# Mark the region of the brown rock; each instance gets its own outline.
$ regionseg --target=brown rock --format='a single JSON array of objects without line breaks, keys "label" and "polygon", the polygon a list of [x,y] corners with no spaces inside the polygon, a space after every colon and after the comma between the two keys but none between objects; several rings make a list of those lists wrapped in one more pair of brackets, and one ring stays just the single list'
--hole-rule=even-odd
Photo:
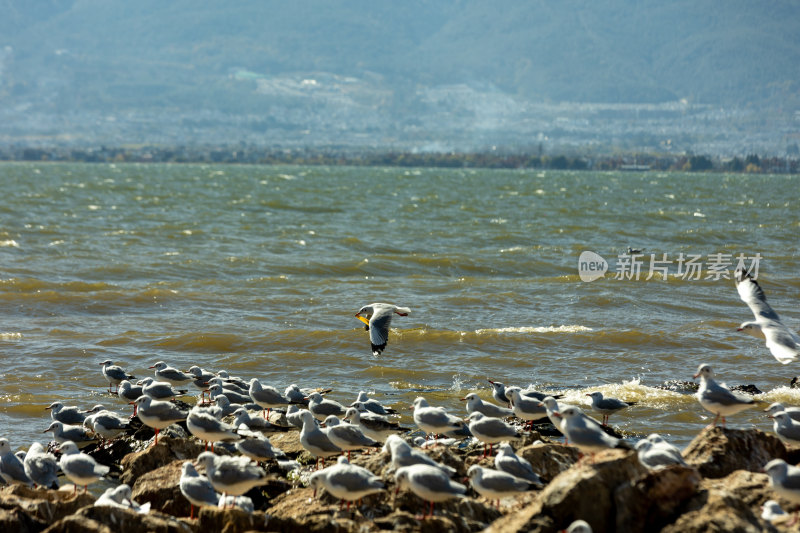
[{"label": "brown rock", "polygon": [[121,462],[123,473],[120,478],[120,483],[125,483],[133,487],[137,479],[141,476],[176,460],[193,460],[204,450],[203,446],[188,439],[177,439],[169,437],[164,437],[159,440],[158,445],[152,446],[143,451],[126,455]]},{"label": "brown rock", "polygon": [[650,472],[634,481],[622,484],[615,492],[616,514],[616,527],[617,531],[638,532],[658,531],[666,524],[673,521],[683,503],[696,494],[701,484],[701,479],[695,468],[675,465],[670,467]]},{"label": "brown rock", "polygon": [[38,520],[18,508],[4,509],[0,509],[0,531],[7,533],[37,533],[46,527],[47,523],[41,520]]},{"label": "brown rock", "polygon": [[559,444],[543,444],[538,445],[533,445],[522,448],[516,451],[517,455],[523,457],[531,463],[534,471],[539,474],[543,481],[547,482],[553,479],[562,472],[568,469],[578,461],[579,453],[578,449],[573,446],[566,446]]},{"label": "brown rock", "polygon": [[142,514],[126,509],[107,506],[89,506],[81,509],[76,513],[56,522],[44,531],[48,533],[65,532],[85,533],[83,532],[112,533],[193,533],[198,531],[186,522],[178,520],[168,515],[156,512]]},{"label": "brown rock", "polygon": [[729,532],[756,533],[766,531],[776,531],[769,524],[761,520],[742,500],[731,493],[723,490],[712,489],[702,491],[697,497],[693,499],[688,509],[673,523],[663,528],[661,533],[682,533]]},{"label": "brown rock", "polygon": [[50,490],[42,489],[33,489],[20,485],[11,485],[0,490],[0,508],[10,510],[19,510],[33,520],[42,523],[41,530],[48,524],[65,516],[72,514],[82,507],[93,504],[95,500],[91,495],[80,493],[75,494],[71,491]]},{"label": "brown rock", "polygon": [[190,509],[190,503],[182,494],[180,490],[180,481],[182,470],[183,460],[178,459],[166,465],[139,476],[132,487],[132,496],[135,501],[141,504],[148,502],[151,504],[151,509],[160,511],[177,517],[188,516]]},{"label": "brown rock", "polygon": [[738,430],[716,427],[703,430],[686,448],[683,452],[683,456],[688,465],[695,466],[704,478],[722,478],[737,470],[747,470],[757,472],[770,460],[776,458],[786,459],[787,455],[786,449],[781,441],[773,435],[765,433],[757,429]]},{"label": "brown rock", "polygon": [[270,434],[268,436],[270,442],[285,453],[291,458],[295,458],[304,452],[305,450],[300,443],[299,436],[299,431],[295,430],[290,430],[292,431]]},{"label": "brown rock", "polygon": [[593,465],[585,458],[575,466],[556,476],[531,505],[514,514],[508,515],[492,523],[486,531],[500,533],[529,531],[540,532],[550,532],[565,528],[575,519],[583,519],[590,523],[595,533],[616,531],[617,502],[614,495],[618,487],[644,475],[646,471],[639,462],[635,453],[621,450],[608,450],[597,454]]},{"label": "brown rock", "polygon": [[203,507],[198,516],[196,526],[198,531],[205,532],[234,533],[248,531],[302,531],[293,523],[294,529],[283,529],[274,526],[280,526],[279,521],[272,519],[268,514],[261,512],[255,512],[251,514],[239,509],[229,509],[225,510]]}]

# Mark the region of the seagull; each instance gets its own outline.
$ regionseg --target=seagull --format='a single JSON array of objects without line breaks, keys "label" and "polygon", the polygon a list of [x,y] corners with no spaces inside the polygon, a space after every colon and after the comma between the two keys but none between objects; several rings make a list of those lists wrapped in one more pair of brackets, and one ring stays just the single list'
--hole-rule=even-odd
[{"label": "seagull", "polygon": [[61,444],[70,441],[83,448],[96,440],[89,434],[86,429],[81,426],[73,425],[66,425],[58,421],[53,421],[49,427],[42,432],[44,433],[52,431],[54,439],[57,443]]},{"label": "seagull", "polygon": [[625,402],[615,398],[604,398],[603,393],[599,391],[596,391],[585,395],[592,398],[592,408],[603,416],[602,425],[607,425],[608,419],[611,414],[636,404],[633,402]]},{"label": "seagull", "polygon": [[302,412],[307,411],[307,409],[302,409],[298,408],[296,404],[292,404],[287,407],[285,416],[288,423],[293,427],[302,428],[303,423],[302,420]]},{"label": "seagull", "polygon": [[385,442],[389,435],[396,434],[403,431],[399,424],[384,417],[373,413],[361,413],[354,406],[347,409],[344,418],[353,425],[361,430],[363,434],[370,438],[380,442]]},{"label": "seagull", "polygon": [[157,381],[150,377],[147,377],[137,382],[137,384],[142,386],[142,390],[143,394],[155,400],[168,400],[187,393],[188,391],[184,389],[174,389],[171,383],[164,381]]},{"label": "seagull", "polygon": [[78,485],[84,485],[84,494],[87,491],[88,485],[97,481],[109,473],[110,469],[108,466],[98,464],[95,459],[88,455],[79,451],[77,445],[71,441],[66,441],[60,444],[59,449],[62,453],[59,463],[62,471],[69,480],[75,485],[74,492],[76,494]]},{"label": "seagull", "polygon": [[264,431],[273,432],[288,431],[291,427],[273,424],[264,418],[256,417],[251,416],[245,407],[240,406],[233,412],[234,418],[233,426],[237,428],[244,424],[247,429],[254,431]]},{"label": "seagull", "polygon": [[365,468],[353,465],[344,457],[339,457],[337,464],[311,474],[309,478],[309,486],[313,486],[315,498],[317,490],[323,488],[335,497],[340,499],[340,510],[343,501],[347,500],[348,512],[351,502],[384,490],[385,486],[381,479]]},{"label": "seagull", "polygon": [[773,427],[774,430],[779,439],[788,445],[796,446],[800,445],[800,423],[794,420],[785,412],[778,412],[767,416],[774,420]]},{"label": "seagull", "polygon": [[565,533],[594,533],[591,527],[585,520],[575,520],[570,524],[566,530],[561,530]]},{"label": "seagull", "polygon": [[605,449],[614,448],[630,449],[631,447],[621,439],[619,439],[607,434],[599,425],[590,421],[589,419],[578,407],[570,406],[554,414],[558,417],[563,418],[564,422],[562,428],[565,434],[574,445],[583,453],[588,453],[593,457],[594,453]]},{"label": "seagull", "polygon": [[142,423],[155,430],[155,436],[153,445],[157,445],[159,431],[176,422],[186,420],[188,413],[182,411],[173,404],[169,402],[154,400],[148,396],[143,395],[134,402],[138,407],[138,416]]},{"label": "seagull", "polygon": [[508,387],[505,392],[509,398],[514,415],[521,419],[528,421],[530,427],[535,420],[540,420],[546,416],[547,411],[540,400],[535,398],[523,395],[521,390],[517,387]]},{"label": "seagull", "polygon": [[449,430],[459,428],[460,419],[447,413],[445,409],[441,407],[431,407],[425,399],[426,398],[420,396],[415,399],[413,403],[413,419],[416,425],[427,434],[431,433],[436,434],[443,433]]},{"label": "seagull", "polygon": [[182,494],[190,503],[190,519],[193,519],[194,507],[204,507],[202,506],[216,507],[219,501],[219,496],[207,477],[199,474],[192,462],[188,461],[183,463],[182,472],[179,485]]},{"label": "seagull", "polygon": [[794,421],[800,422],[800,408],[792,406],[784,406],[782,403],[777,402],[773,403],[766,409],[764,411],[770,414],[774,414],[780,412],[784,412],[790,416]]},{"label": "seagull", "polygon": [[328,436],[320,430],[315,421],[314,416],[310,411],[304,410],[301,414],[303,422],[303,426],[300,432],[300,442],[303,448],[317,458],[317,470],[318,468],[319,458],[322,458],[324,468],[324,458],[342,453],[342,449],[332,443]]},{"label": "seagull", "polygon": [[638,441],[634,447],[637,452],[638,461],[649,470],[656,470],[671,465],[686,465],[680,452],[677,448],[666,441],[657,434],[651,434],[648,438]]},{"label": "seagull", "polygon": [[206,443],[206,450],[208,447],[208,443],[211,442],[212,452],[214,451],[214,441],[222,441],[237,440],[241,437],[236,433],[236,428],[222,421],[208,412],[203,407],[195,406],[190,410],[186,419],[187,428],[190,433]]},{"label": "seagull", "polygon": [[24,470],[27,475],[35,485],[42,486],[46,488],[58,488],[57,476],[58,472],[58,465],[56,457],[52,454],[47,452],[42,444],[38,442],[35,442],[30,446],[23,462]]},{"label": "seagull", "polygon": [[475,393],[470,393],[460,400],[463,401],[467,401],[466,408],[468,414],[476,411],[481,413],[488,417],[495,417],[500,418],[513,416],[513,410],[499,406],[490,402],[485,402]]},{"label": "seagull", "polygon": [[[374,356],[380,355],[385,348],[388,341],[389,329],[393,315],[406,316],[412,311],[406,307],[399,307],[392,304],[380,303],[374,303],[363,307],[354,315],[358,318],[365,322],[365,327],[369,332],[372,352]],[[366,318],[361,317],[362,313]]]},{"label": "seagull", "polygon": [[307,396],[309,401],[308,405],[308,409],[316,419],[322,422],[330,415],[340,416],[344,416],[346,412],[345,406],[333,400],[323,398],[321,394],[317,392],[313,392]]},{"label": "seagull", "polygon": [[767,500],[761,507],[762,513],[761,518],[771,523],[776,520],[788,518],[788,514],[782,509],[777,501],[773,500]]},{"label": "seagull", "polygon": [[118,391],[118,387],[121,381],[126,380],[135,379],[135,376],[129,374],[121,367],[113,364],[112,360],[106,360],[98,364],[102,366],[101,370],[103,375],[109,383],[109,387],[108,392],[112,394],[111,387],[112,384],[117,387],[116,393]]},{"label": "seagull", "polygon": [[380,443],[364,434],[357,426],[349,423],[343,424],[337,416],[331,415],[325,419],[326,433],[330,441],[336,446],[343,450],[348,452],[348,460],[351,451],[362,449],[366,447],[381,447]]},{"label": "seagull", "polygon": [[239,496],[253,488],[267,483],[266,472],[247,457],[226,457],[217,456],[212,452],[204,451],[197,458],[195,464],[204,466],[208,478],[215,490],[223,493],[223,497],[228,495]]},{"label": "seagull", "polygon": [[380,415],[387,415],[396,413],[395,409],[383,406],[378,400],[369,398],[365,391],[360,391],[355,402],[349,405],[352,407],[356,407],[360,410],[365,410]]},{"label": "seagull", "polygon": [[[144,394],[142,385],[132,385],[130,381],[124,380],[119,383],[117,393],[119,398],[129,403],[134,401]],[[136,405],[134,405],[134,418],[136,415]]]},{"label": "seagull", "polygon": [[229,495],[221,497],[217,507],[221,509],[231,508],[238,508],[247,513],[252,514],[255,509],[252,499],[244,495],[236,496]]},{"label": "seagull", "polygon": [[511,446],[508,442],[502,442],[499,446],[498,454],[495,456],[494,465],[497,470],[507,473],[534,484],[542,485],[542,481],[538,474],[534,472],[530,462],[516,454]]},{"label": "seagull", "polygon": [[141,505],[133,501],[131,487],[126,484],[122,484],[116,487],[108,488],[95,502],[94,506],[108,506],[129,509],[138,513],[145,514],[149,512],[151,506],[150,502]]},{"label": "seagull", "polygon": [[434,515],[434,502],[443,502],[452,498],[465,498],[466,487],[459,483],[452,481],[446,473],[434,466],[423,464],[415,464],[397,469],[395,476],[397,485],[396,494],[401,488],[405,487],[422,499],[430,502],[430,516]]},{"label": "seagull", "polygon": [[244,406],[240,404],[236,403],[231,403],[227,397],[222,395],[217,395],[213,400],[216,406],[222,409],[224,417],[232,414],[236,412],[239,408],[243,408]]},{"label": "seagull", "polygon": [[276,389],[270,386],[263,386],[258,379],[254,378],[250,381],[249,390],[249,395],[253,402],[265,409],[264,418],[268,418],[270,408],[276,408],[285,406],[292,403]]},{"label": "seagull", "polygon": [[56,401],[44,409],[50,410],[51,420],[58,421],[70,425],[82,425],[86,417],[77,406],[64,406],[63,402]]},{"label": "seagull", "polygon": [[209,386],[208,390],[211,399],[214,399],[220,396],[226,397],[231,403],[235,404],[246,405],[252,402],[252,400],[249,393],[242,393],[229,389],[223,389],[222,385],[215,383]]},{"label": "seagull", "polygon": [[784,498],[790,502],[795,504],[800,503],[800,468],[789,465],[782,459],[773,459],[766,464],[762,470],[770,476],[770,484],[777,495]]},{"label": "seagull", "polygon": [[91,429],[104,440],[112,440],[128,430],[129,426],[129,420],[120,416],[113,412],[103,409],[103,405],[97,405],[86,413],[93,413],[84,420],[84,426]]},{"label": "seagull", "polygon": [[[503,383],[498,381],[488,380],[488,382],[493,386],[493,396],[495,400],[502,404],[510,404],[510,399],[507,393],[507,390],[512,387],[506,387]],[[523,390],[519,387],[515,387],[520,390],[523,397],[527,397],[534,398],[540,401],[548,396],[552,396],[557,399],[561,397],[561,395],[548,394],[536,391],[530,388]]]},{"label": "seagull", "polygon": [[756,280],[742,268],[737,268],[734,273],[734,278],[737,290],[742,301],[747,304],[754,315],[755,321],[742,323],[738,329],[758,338],[765,339],[767,347],[776,360],[783,364],[787,364],[796,360],[800,352],[800,335],[785,326],[778,315],[767,302],[764,292]]},{"label": "seagull", "polygon": [[384,445],[383,450],[389,452],[391,457],[390,464],[393,469],[397,469],[408,466],[420,464],[434,467],[443,471],[448,477],[456,474],[456,470],[449,466],[439,463],[428,455],[412,447],[398,435],[391,435]]},{"label": "seagull", "polygon": [[[545,411],[548,418],[557,430],[564,434],[563,429],[562,431],[563,418],[559,418],[554,415],[554,413],[559,411],[561,408],[554,397],[548,396],[541,401],[541,406],[545,408]],[[568,444],[568,440],[565,435],[565,445]]]},{"label": "seagull", "polygon": [[281,450],[272,445],[268,438],[261,433],[256,431],[249,431],[246,426],[240,425],[238,431],[240,436],[245,438],[236,442],[235,447],[239,452],[257,462],[263,462],[270,459],[285,458],[285,453]]},{"label": "seagull", "polygon": [[188,374],[176,368],[169,366],[162,360],[147,368],[154,369],[154,374],[157,380],[167,382],[176,387],[184,386],[196,379],[193,374]]},{"label": "seagull", "polygon": [[701,364],[693,378],[700,377],[701,383],[696,395],[702,407],[717,415],[711,426],[716,426],[718,419],[722,417],[723,428],[725,425],[725,417],[755,406],[756,402],[753,398],[735,393],[731,391],[726,387],[717,383],[714,379],[714,372],[708,364]]},{"label": "seagull", "polygon": [[508,473],[487,468],[474,464],[467,470],[467,476],[470,480],[472,488],[482,496],[490,500],[495,500],[497,509],[499,506],[499,500],[504,498],[513,496],[539,488],[543,486],[541,483],[536,484],[517,477]]},{"label": "seagull", "polygon": [[485,416],[480,412],[475,411],[470,414],[468,418],[470,421],[469,428],[474,437],[484,444],[484,450],[483,457],[486,457],[486,444],[490,445],[489,452],[489,456],[492,456],[493,444],[506,440],[520,438],[521,436],[515,427],[498,418]]},{"label": "seagull", "polygon": [[7,484],[20,484],[28,486],[32,486],[33,482],[26,472],[22,461],[15,454],[11,449],[9,441],[5,438],[0,438],[0,476]]},{"label": "seagull", "polygon": [[415,436],[413,440],[414,445],[422,449],[432,449],[437,446],[442,446],[449,447],[457,443],[459,439],[453,438],[440,438],[426,441],[424,437],[420,436]]},{"label": "seagull", "polygon": [[197,365],[193,365],[188,369],[187,373],[195,377],[191,384],[201,391],[201,402],[205,402],[205,394],[208,388],[208,382],[216,376],[211,372],[201,368]]}]

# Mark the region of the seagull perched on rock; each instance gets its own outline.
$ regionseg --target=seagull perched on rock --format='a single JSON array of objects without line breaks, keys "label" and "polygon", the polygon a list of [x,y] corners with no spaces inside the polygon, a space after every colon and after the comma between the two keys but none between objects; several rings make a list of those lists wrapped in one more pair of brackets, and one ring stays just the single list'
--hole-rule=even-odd
[{"label": "seagull perched on rock", "polygon": [[180,387],[188,384],[196,379],[193,374],[189,374],[178,369],[167,365],[164,361],[160,361],[149,367],[149,369],[154,369],[154,375],[157,380],[167,382],[176,387]]},{"label": "seagull perched on rock", "polygon": [[285,453],[281,450],[272,445],[268,438],[258,431],[249,431],[246,426],[240,425],[238,431],[239,435],[244,438],[236,443],[235,447],[239,452],[257,462],[263,462],[272,459],[285,458]]},{"label": "seagull perched on rock", "polygon": [[331,442],[336,446],[348,453],[348,459],[352,450],[359,450],[368,447],[381,447],[379,442],[365,435],[356,425],[347,423],[341,423],[340,419],[333,414],[325,419],[326,434]]},{"label": "seagull perched on rock", "polygon": [[62,422],[64,424],[81,426],[87,416],[76,406],[66,406],[60,401],[53,402],[47,407],[45,409],[50,411],[51,420]]},{"label": "seagull perched on rock", "polygon": [[794,504],[800,503],[800,468],[788,464],[782,459],[773,459],[766,464],[762,470],[770,476],[770,484],[777,495],[784,498]]},{"label": "seagull perched on rock", "polygon": [[723,427],[725,426],[725,417],[739,412],[756,405],[755,400],[751,397],[735,393],[726,387],[718,383],[714,379],[714,372],[708,364],[701,364],[698,369],[697,373],[692,377],[696,378],[700,377],[701,383],[696,395],[701,406],[712,413],[717,415],[711,426],[716,426],[717,421],[721,416]]},{"label": "seagull perched on rock", "polygon": [[[186,425],[191,434],[205,442],[207,450],[209,441],[214,452],[214,441],[224,441],[237,440],[241,437],[236,433],[236,428],[224,422],[215,416],[205,408],[198,406],[194,406],[189,412],[186,418]],[[221,409],[214,407],[220,415]]]},{"label": "seagull perched on rock", "polygon": [[796,446],[800,445],[800,423],[792,419],[787,412],[779,412],[767,415],[774,420],[773,428],[779,439],[788,445]]},{"label": "seagull perched on rock", "polygon": [[59,449],[62,453],[59,464],[66,477],[72,481],[75,487],[74,492],[77,492],[77,485],[84,485],[84,494],[87,491],[88,485],[97,481],[109,473],[110,469],[108,466],[98,464],[93,457],[79,451],[77,445],[71,441],[65,441],[60,445]]},{"label": "seagull perched on rock", "polygon": [[96,440],[94,437],[89,434],[85,428],[81,426],[64,424],[58,421],[53,421],[48,428],[43,431],[44,433],[52,431],[54,439],[57,443],[61,444],[68,441],[71,441],[80,447],[85,447]]},{"label": "seagull perched on rock", "polygon": [[291,426],[282,426],[274,424],[263,418],[251,416],[245,407],[239,406],[233,413],[235,418],[233,423],[234,427],[239,427],[243,424],[250,430],[255,431],[278,432],[284,432],[289,430]]},{"label": "seagull perched on rock", "polygon": [[121,381],[135,379],[135,376],[129,374],[121,367],[113,364],[112,360],[106,360],[98,364],[102,366],[101,370],[103,375],[109,383],[109,387],[108,392],[112,394],[111,387],[112,384],[117,387],[114,392],[118,392],[118,387]]},{"label": "seagull perched on rock", "polygon": [[531,428],[534,422],[547,416],[547,410],[540,400],[529,396],[523,395],[522,390],[518,387],[507,387],[506,394],[510,401],[511,407],[514,415],[523,420],[527,420]]},{"label": "seagull perched on rock", "polygon": [[182,473],[179,484],[182,495],[190,502],[190,519],[193,519],[194,507],[201,507],[205,506],[212,507],[216,507],[219,501],[219,495],[214,488],[207,477],[199,474],[191,461],[183,462]]},{"label": "seagull perched on rock", "polygon": [[335,497],[340,499],[340,510],[344,501],[348,501],[348,511],[352,501],[384,490],[385,486],[380,478],[365,468],[353,465],[344,457],[339,457],[337,464],[311,474],[308,485],[314,488],[314,493],[316,497],[317,490],[323,488]]},{"label": "seagull perched on rock", "polygon": [[416,425],[427,434],[437,434],[446,432],[446,431],[459,428],[461,420],[457,417],[448,414],[444,408],[430,406],[425,398],[420,396],[415,399],[413,403],[413,419]]},{"label": "seagull perched on rock", "polygon": [[26,472],[22,461],[15,454],[12,450],[9,441],[5,438],[0,438],[0,476],[7,484],[20,484],[28,486],[33,485],[33,482]]},{"label": "seagull perched on rock", "polygon": [[45,447],[40,442],[35,442],[30,446],[23,462],[25,472],[34,484],[40,486],[47,488],[58,488],[57,476],[58,472],[58,463],[56,457],[52,454],[46,451]]},{"label": "seagull perched on rock", "polygon": [[137,385],[141,385],[143,394],[155,400],[168,400],[187,393],[188,391],[184,389],[174,389],[171,383],[164,381],[157,381],[150,377],[137,381]]},{"label": "seagull perched on rock", "polygon": [[679,449],[669,443],[658,435],[654,433],[636,443],[634,447],[637,452],[639,462],[649,470],[656,470],[671,465],[684,465],[686,464]]},{"label": "seagull perched on rock", "polygon": [[488,417],[493,417],[500,418],[513,416],[513,410],[499,406],[490,402],[485,402],[475,393],[470,393],[460,400],[463,401],[467,401],[466,408],[468,414],[477,411]]},{"label": "seagull perched on rock", "polygon": [[380,442],[385,442],[390,435],[404,431],[404,428],[400,427],[398,423],[383,416],[368,412],[362,413],[358,411],[354,406],[347,409],[347,410],[344,418],[362,431],[365,436]]},{"label": "seagull perched on rock", "polygon": [[204,451],[197,458],[195,464],[204,466],[207,477],[216,491],[223,493],[223,497],[228,495],[239,496],[253,488],[267,483],[267,476],[265,471],[247,457],[240,457],[217,456],[212,452]]},{"label": "seagull perched on rock", "polygon": [[272,386],[262,385],[257,378],[253,378],[250,382],[248,393],[252,401],[267,411],[263,415],[265,419],[268,418],[270,409],[286,406],[292,402]]},{"label": "seagull perched on rock", "polygon": [[313,392],[307,396],[309,401],[308,406],[308,410],[312,413],[315,418],[321,422],[331,415],[340,416],[344,416],[346,413],[346,407],[336,401],[324,398],[319,392]]},{"label": "seagull perched on rock", "polygon": [[519,457],[508,442],[502,442],[499,446],[498,452],[495,457],[494,464],[496,469],[507,473],[535,484],[542,484],[541,478],[534,471],[529,461],[522,457]]},{"label": "seagull perched on rock", "polygon": [[622,440],[607,434],[596,422],[592,422],[578,407],[570,406],[554,414],[564,419],[562,429],[572,444],[584,453],[588,453],[593,457],[594,453],[606,449],[614,448],[631,449],[631,446]]},{"label": "seagull perched on rock", "polygon": [[767,302],[765,293],[756,280],[746,271],[742,268],[737,268],[734,273],[734,278],[737,290],[742,301],[747,304],[754,315],[755,321],[742,323],[738,329],[766,341],[766,346],[774,357],[782,364],[787,364],[796,360],[800,354],[800,335],[785,326],[778,315]]},{"label": "seagull perched on rock", "polygon": [[493,444],[506,440],[520,438],[521,436],[516,428],[499,418],[485,416],[483,413],[476,411],[469,415],[469,428],[474,437],[484,444],[484,452],[483,457],[486,457],[486,444],[490,445],[489,452],[489,456],[492,456]]},{"label": "seagull perched on rock", "polygon": [[431,466],[441,470],[448,476],[456,475],[456,470],[449,466],[437,462],[433,458],[421,451],[413,448],[404,440],[399,435],[390,435],[382,449],[389,452],[391,457],[390,464],[394,469],[398,469],[402,467],[419,464]]},{"label": "seagull perched on rock", "polygon": [[148,396],[143,395],[134,402],[138,407],[138,416],[143,424],[155,430],[155,436],[153,445],[157,445],[159,431],[178,421],[184,420],[189,416],[187,412],[181,410],[170,402],[154,400]]},{"label": "seagull perched on rock", "polygon": [[499,509],[499,500],[504,498],[513,496],[542,487],[542,483],[533,483],[504,472],[487,468],[474,464],[467,470],[467,475],[474,490],[489,500],[495,500],[496,505]]},{"label": "seagull perched on rock", "polygon": [[395,409],[383,406],[379,401],[369,397],[365,391],[360,391],[355,401],[349,406],[358,408],[361,412],[365,410],[380,415],[387,415],[396,413]]},{"label": "seagull perched on rock", "polygon": [[388,341],[389,331],[390,325],[394,314],[401,316],[406,316],[412,311],[408,308],[385,303],[374,303],[363,307],[354,315],[365,323],[365,327],[369,332],[372,352],[374,356],[380,355],[385,348]]},{"label": "seagull perched on rock", "polygon": [[451,480],[447,474],[437,467],[424,464],[415,464],[410,466],[401,467],[394,473],[397,485],[396,492],[405,487],[422,499],[430,503],[430,515],[433,515],[435,502],[441,502],[455,498],[465,498],[466,486]]},{"label": "seagull perched on rock", "polygon": [[300,434],[300,442],[303,448],[313,455],[316,459],[318,469],[319,458],[322,458],[324,467],[324,458],[340,454],[343,450],[332,443],[328,436],[320,430],[311,412],[307,410],[301,410],[301,416],[303,421],[303,425]]},{"label": "seagull perched on rock", "polygon": [[769,405],[764,411],[770,414],[774,414],[780,412],[784,412],[789,415],[789,417],[798,422],[800,422],[800,408],[792,406],[786,406],[778,402],[776,402]]},{"label": "seagull perched on rock", "polygon": [[596,391],[585,395],[591,397],[592,407],[593,409],[601,414],[603,418],[602,425],[607,425],[609,416],[614,413],[636,404],[633,402],[625,402],[615,398],[605,398],[602,392]]}]

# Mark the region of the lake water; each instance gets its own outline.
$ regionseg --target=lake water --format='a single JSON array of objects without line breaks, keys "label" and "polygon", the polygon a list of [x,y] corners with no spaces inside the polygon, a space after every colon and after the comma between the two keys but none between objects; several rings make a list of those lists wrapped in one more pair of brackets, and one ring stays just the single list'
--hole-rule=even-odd
[{"label": "lake water", "polygon": [[[766,393],[759,399],[800,404],[800,392],[786,387],[800,366],[778,364],[759,340],[737,333],[736,325],[753,317],[729,279],[740,255],[748,266],[757,261],[760,281],[773,307],[795,330],[800,324],[800,177],[788,176],[321,167],[0,163],[2,225],[0,232],[2,324],[0,328],[0,431],[16,448],[47,439],[48,404],[56,399],[87,408],[99,402],[126,412],[128,405],[106,394],[98,362],[110,358],[140,378],[151,374],[147,367],[160,360],[184,369],[196,364],[284,388],[289,384],[333,387],[332,398],[349,404],[362,389],[408,414],[410,402],[418,395],[463,414],[461,397],[473,390],[490,399],[489,379],[555,391],[571,402],[586,403],[585,392],[595,390],[639,403],[610,421],[635,437],[657,431],[683,446],[710,421],[691,393],[657,388],[670,380],[690,380],[700,363],[709,363],[727,384],[754,384]],[[378,300],[411,307],[410,316],[396,318],[385,353],[372,357],[366,332],[353,315],[363,305]],[[584,283],[578,273],[578,258],[586,250],[605,258],[610,269],[602,279]],[[772,427],[759,409],[729,417],[729,427]],[[639,275],[623,266],[628,245],[644,250]],[[690,257],[702,270],[682,279],[676,275]]]}]

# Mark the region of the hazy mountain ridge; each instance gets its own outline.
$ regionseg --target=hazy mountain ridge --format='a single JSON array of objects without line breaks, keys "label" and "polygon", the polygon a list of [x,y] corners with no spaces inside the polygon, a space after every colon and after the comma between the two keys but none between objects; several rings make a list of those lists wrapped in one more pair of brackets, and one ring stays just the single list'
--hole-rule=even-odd
[{"label": "hazy mountain ridge", "polygon": [[[554,3],[540,0],[493,3],[470,0],[382,2],[312,0],[301,2],[243,0],[239,2],[64,0],[0,0],[0,49],[11,47],[0,59],[0,104],[7,109],[24,109],[47,113],[149,113],[159,109],[179,113],[203,112],[260,116],[266,121],[304,128],[331,111],[342,97],[356,115],[374,113],[366,122],[406,127],[439,105],[430,99],[431,92],[447,86],[466,86],[493,99],[488,112],[495,115],[509,97],[519,106],[541,102],[660,103],[684,100],[691,104],[793,110],[800,106],[800,3],[782,0],[762,4],[745,1],[603,2],[578,1]],[[357,83],[321,95],[321,86],[310,85],[293,94],[265,90],[263,85],[290,78],[296,82],[331,75],[353,78]],[[357,117],[344,122],[346,127],[359,129]],[[479,113],[477,103],[467,105],[467,112]]]}]

